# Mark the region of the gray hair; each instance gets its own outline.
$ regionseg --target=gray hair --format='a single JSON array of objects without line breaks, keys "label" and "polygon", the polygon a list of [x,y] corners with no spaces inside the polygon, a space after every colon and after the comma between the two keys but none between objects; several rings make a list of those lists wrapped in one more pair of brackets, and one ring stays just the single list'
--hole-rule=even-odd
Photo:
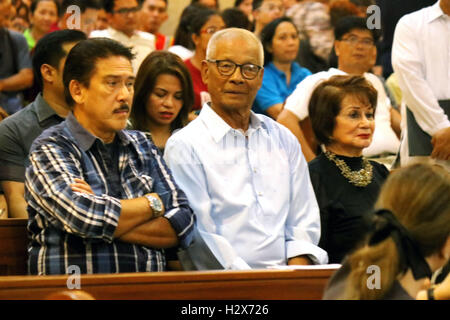
[{"label": "gray hair", "polygon": [[264,63],[264,52],[262,44],[258,37],[251,32],[245,29],[239,28],[226,28],[228,29],[221,30],[213,34],[208,44],[206,54],[206,59],[212,59],[216,52],[217,43],[223,38],[227,38],[227,40],[231,40],[237,38],[245,38],[249,42],[253,42],[257,44],[259,51],[258,57],[261,65],[265,64]]}]

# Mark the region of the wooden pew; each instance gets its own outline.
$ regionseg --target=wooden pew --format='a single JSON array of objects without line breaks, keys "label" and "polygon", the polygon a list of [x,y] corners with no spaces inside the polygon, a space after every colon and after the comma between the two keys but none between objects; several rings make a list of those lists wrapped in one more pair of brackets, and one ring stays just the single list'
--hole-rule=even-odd
[{"label": "wooden pew", "polygon": [[[324,270],[262,270],[240,271],[202,271],[114,274],[82,275],[80,281],[80,289],[89,294],[95,299],[156,300],[242,300],[312,300],[321,299],[323,290],[329,278],[336,269],[326,269]],[[64,276],[18,276],[0,277],[0,299],[39,299],[45,299],[50,295],[63,290],[67,290],[68,275]],[[74,284],[73,280],[68,282]]]},{"label": "wooden pew", "polygon": [[27,274],[27,247],[28,243],[27,228],[27,219],[0,219],[0,275],[23,275]]}]

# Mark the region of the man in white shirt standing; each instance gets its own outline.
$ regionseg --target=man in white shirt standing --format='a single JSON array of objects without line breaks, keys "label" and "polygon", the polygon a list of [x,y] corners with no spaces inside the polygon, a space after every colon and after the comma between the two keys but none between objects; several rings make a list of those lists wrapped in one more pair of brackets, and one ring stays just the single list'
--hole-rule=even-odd
[{"label": "man in white shirt standing", "polygon": [[110,26],[104,30],[96,30],[90,33],[90,37],[104,37],[113,39],[128,47],[132,47],[132,50],[135,55],[132,65],[134,74],[136,74],[142,62],[148,54],[155,50],[155,35],[142,31],[137,30],[139,21],[138,16],[140,8],[139,4],[137,0],[104,0],[104,7],[108,17]]},{"label": "man in white shirt standing", "polygon": [[450,0],[440,0],[434,5],[406,15],[400,19],[395,30],[392,54],[392,62],[403,96],[402,110],[405,120],[401,122],[406,132],[403,136],[401,148],[401,164],[405,165],[417,161],[424,161],[437,162],[450,170],[450,122],[449,118],[450,106]]},{"label": "man in white shirt standing", "polygon": [[391,103],[379,78],[373,74],[368,73],[375,63],[377,51],[375,46],[376,36],[374,30],[369,30],[366,23],[366,19],[357,17],[347,17],[340,20],[335,29],[335,49],[338,60],[338,69],[331,68],[327,71],[320,72],[309,76],[299,83],[296,89],[287,99],[283,110],[277,119],[278,122],[286,126],[297,138],[301,144],[303,153],[309,162],[316,156],[317,144],[309,120],[308,107],[311,96],[314,90],[322,81],[327,80],[333,76],[350,74],[363,75],[375,88],[378,92],[377,103],[375,114],[375,130],[373,140],[370,146],[363,151],[363,156],[377,156],[386,154],[396,154],[399,148],[400,124],[400,114],[391,107]]},{"label": "man in white shirt standing", "polygon": [[323,264],[328,262],[327,253],[317,246],[320,235],[320,220],[318,206],[310,180],[307,164],[296,139],[288,130],[268,117],[251,112],[251,108],[257,92],[262,83],[264,55],[261,43],[254,34],[244,29],[231,28],[215,33],[209,42],[206,57],[202,64],[202,79],[208,86],[211,97],[211,104],[205,103],[198,118],[169,138],[165,151],[165,158],[178,185],[183,189],[197,217],[198,229],[217,259],[225,269],[238,269],[261,268],[291,264]]}]

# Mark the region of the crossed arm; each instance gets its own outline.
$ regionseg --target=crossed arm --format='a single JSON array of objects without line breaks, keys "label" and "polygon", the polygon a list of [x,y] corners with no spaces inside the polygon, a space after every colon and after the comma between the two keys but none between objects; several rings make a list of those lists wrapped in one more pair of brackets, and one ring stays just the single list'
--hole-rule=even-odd
[{"label": "crossed arm", "polygon": [[[152,165],[147,169],[149,177],[154,178],[151,190],[161,196],[166,211],[164,216],[156,216],[152,211],[146,198],[140,192],[136,198],[122,200],[105,194],[101,186],[103,179],[93,177],[86,180],[82,166],[75,153],[68,152],[49,144],[38,145],[38,149],[31,153],[31,166],[27,167],[25,195],[32,217],[37,213],[50,224],[67,232],[88,239],[96,239],[108,242],[118,239],[125,242],[138,244],[154,248],[162,248],[171,247],[179,243],[185,244],[189,242],[195,218],[182,191],[178,189],[164,167]],[[127,188],[146,187],[144,178],[136,187],[131,186]],[[155,159],[159,164],[161,159]]]},{"label": "crossed arm", "polygon": [[[176,233],[167,219],[161,216],[165,212],[164,207],[161,215],[156,215],[151,209],[145,196],[128,200],[120,200],[121,204],[121,211],[117,226],[113,236],[125,242],[133,243],[156,248],[167,248],[175,246],[179,243]],[[70,185],[74,192],[95,195],[88,183],[81,179],[76,178],[75,183]],[[159,198],[158,194],[154,193],[152,195]]]}]

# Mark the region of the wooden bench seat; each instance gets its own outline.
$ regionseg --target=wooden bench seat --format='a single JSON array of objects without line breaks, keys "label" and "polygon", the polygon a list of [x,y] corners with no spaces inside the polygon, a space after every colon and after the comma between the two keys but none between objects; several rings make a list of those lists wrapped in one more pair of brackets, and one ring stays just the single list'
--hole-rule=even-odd
[{"label": "wooden bench seat", "polygon": [[[144,273],[82,275],[80,280],[81,290],[91,295],[96,299],[114,299],[137,300],[143,299],[168,300],[177,300],[181,299],[194,300],[239,300],[244,299],[255,300],[312,300],[321,299],[322,293],[329,278],[336,269],[326,269],[324,270],[262,270],[240,271],[203,271]],[[56,292],[67,290],[67,284],[68,276],[11,276],[7,277],[0,277],[0,299],[43,299]]]}]

